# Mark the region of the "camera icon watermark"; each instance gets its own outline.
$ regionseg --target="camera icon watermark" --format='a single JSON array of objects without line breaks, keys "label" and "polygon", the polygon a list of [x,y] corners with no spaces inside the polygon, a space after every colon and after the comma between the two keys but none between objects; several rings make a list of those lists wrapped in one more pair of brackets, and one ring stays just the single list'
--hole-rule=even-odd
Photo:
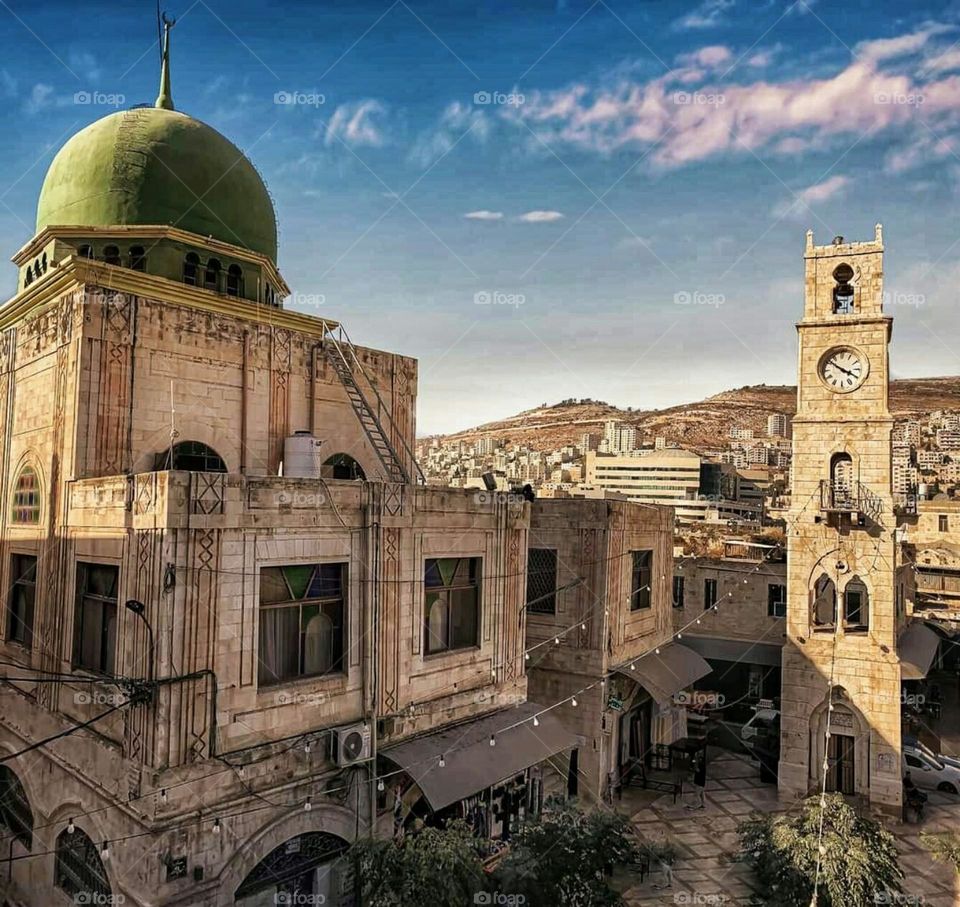
[{"label": "camera icon watermark", "polygon": [[697,91],[688,92],[684,91],[678,91],[673,93],[672,98],[674,104],[681,106],[704,106],[719,107],[726,103],[725,95],[718,93],[713,93]]},{"label": "camera icon watermark", "polygon": [[278,507],[284,509],[309,509],[323,507],[327,502],[327,498],[322,492],[308,492],[281,490],[276,493],[275,502]]},{"label": "camera icon watermark", "polygon": [[882,91],[874,93],[874,103],[880,105],[906,106],[921,107],[925,102],[925,97],[922,93],[899,92],[889,92]]},{"label": "camera icon watermark", "polygon": [[518,308],[526,303],[526,298],[524,294],[520,294],[506,293],[496,290],[489,291],[485,290],[474,294],[473,301],[475,305],[505,306]]},{"label": "camera icon watermark", "polygon": [[100,91],[90,91],[82,90],[76,92],[73,97],[73,102],[78,105],[91,106],[102,106],[111,107],[115,109],[123,106],[126,102],[125,94],[119,93],[108,93]]},{"label": "camera icon watermark", "polygon": [[321,893],[293,892],[277,892],[274,897],[274,903],[283,907],[316,907],[327,903],[327,896]]},{"label": "camera icon watermark", "polygon": [[275,92],[273,99],[274,104],[284,106],[294,106],[313,107],[318,108],[325,104],[325,95],[314,91],[283,90]]},{"label": "camera icon watermark", "polygon": [[674,896],[674,903],[680,905],[719,905],[724,903],[729,899],[726,895],[718,893],[710,893],[698,891],[693,891],[689,892],[677,892]]},{"label": "camera icon watermark", "polygon": [[674,704],[693,708],[708,709],[717,709],[722,707],[725,702],[725,698],[722,694],[708,691],[701,691],[694,690],[690,691],[680,691],[674,695],[673,700]]},{"label": "camera icon watermark", "polygon": [[724,294],[705,293],[700,291],[681,291],[674,294],[673,301],[674,305],[688,305],[705,306],[718,308],[726,302]]},{"label": "camera icon watermark", "polygon": [[916,907],[925,903],[925,898],[923,894],[909,895],[902,892],[888,890],[880,891],[874,893],[873,903],[879,905],[904,905],[904,907]]},{"label": "camera icon watermark", "polygon": [[525,103],[525,97],[522,93],[510,92],[508,93],[496,91],[479,91],[474,94],[473,98],[474,104],[484,106],[496,106],[519,107]]},{"label": "camera icon watermark", "polygon": [[109,894],[93,891],[82,891],[76,893],[73,898],[74,904],[86,907],[97,907],[97,905],[123,905],[126,901],[126,897],[123,893]]}]

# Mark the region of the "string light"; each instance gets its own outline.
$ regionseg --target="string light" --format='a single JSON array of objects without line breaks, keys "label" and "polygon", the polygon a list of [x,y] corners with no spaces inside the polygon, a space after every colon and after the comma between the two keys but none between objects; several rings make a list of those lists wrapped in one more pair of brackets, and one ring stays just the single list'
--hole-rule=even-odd
[{"label": "string light", "polygon": [[102,860],[108,860],[110,855],[109,850],[109,841],[104,840],[102,844],[100,852],[100,856]]},{"label": "string light", "polygon": [[532,722],[534,727],[538,727],[540,724],[537,714],[533,716],[533,720]]},{"label": "string light", "polygon": [[442,754],[441,753],[439,760],[438,766],[441,768],[444,768],[446,764],[444,755]]},{"label": "string light", "polygon": [[496,741],[495,734],[491,733],[489,741],[489,745],[492,747],[496,746]]},{"label": "string light", "polygon": [[216,817],[213,824],[212,828],[213,834],[220,834],[221,830],[221,821],[219,817]]},{"label": "string light", "polygon": [[575,696],[574,696],[572,697],[571,698],[571,704],[574,708],[578,706],[577,700]]},{"label": "string light", "polygon": [[382,777],[378,778],[377,785],[377,790],[382,793],[385,789],[385,784]]},{"label": "string light", "polygon": [[312,800],[310,796],[308,796],[304,804],[303,808],[306,813],[312,810]]},{"label": "string light", "polygon": [[165,788],[160,790],[160,800],[162,804],[166,804],[168,802],[168,798],[167,789]]},{"label": "string light", "polygon": [[73,817],[70,817],[67,827],[67,833],[72,835],[75,831],[75,826],[74,822]]}]

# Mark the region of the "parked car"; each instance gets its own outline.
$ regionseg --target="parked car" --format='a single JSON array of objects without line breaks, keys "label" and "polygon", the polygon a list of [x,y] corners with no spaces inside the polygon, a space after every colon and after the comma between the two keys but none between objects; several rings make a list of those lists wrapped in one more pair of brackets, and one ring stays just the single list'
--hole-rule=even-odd
[{"label": "parked car", "polygon": [[903,770],[905,775],[908,770],[915,787],[922,789],[936,790],[952,794],[960,793],[960,767],[947,764],[934,755],[928,755],[916,747],[904,747],[903,756]]},{"label": "parked car", "polygon": [[936,754],[914,736],[904,736],[902,740],[904,753],[916,751],[932,760],[942,762],[946,764],[960,769],[960,758],[953,756],[949,756],[942,754]]}]

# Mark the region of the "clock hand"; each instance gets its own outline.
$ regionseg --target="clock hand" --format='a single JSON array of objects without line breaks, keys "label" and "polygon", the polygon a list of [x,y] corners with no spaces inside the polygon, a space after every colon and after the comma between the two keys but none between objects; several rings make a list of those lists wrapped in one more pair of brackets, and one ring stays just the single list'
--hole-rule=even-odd
[{"label": "clock hand", "polygon": [[849,376],[853,378],[857,377],[853,372],[839,365],[839,364],[835,362],[831,364],[837,369]]}]

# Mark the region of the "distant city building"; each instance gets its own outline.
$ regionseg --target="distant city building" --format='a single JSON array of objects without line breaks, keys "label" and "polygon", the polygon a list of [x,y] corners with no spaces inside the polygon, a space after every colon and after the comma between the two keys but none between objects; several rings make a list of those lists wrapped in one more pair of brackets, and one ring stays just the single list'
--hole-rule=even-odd
[{"label": "distant city building", "polygon": [[789,418],[784,414],[776,413],[769,416],[767,422],[767,436],[774,437],[787,438],[789,427]]}]

